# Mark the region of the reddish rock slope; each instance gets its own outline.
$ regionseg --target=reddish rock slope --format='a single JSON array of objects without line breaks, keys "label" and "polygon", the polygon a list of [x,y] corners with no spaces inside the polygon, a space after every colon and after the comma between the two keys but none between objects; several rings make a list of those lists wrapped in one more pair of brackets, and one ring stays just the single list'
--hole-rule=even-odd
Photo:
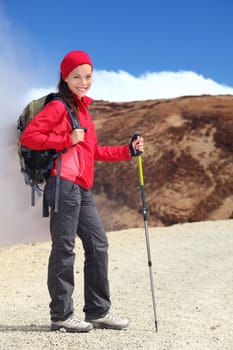
[{"label": "reddish rock slope", "polygon": [[[145,144],[145,152],[143,156],[143,165],[145,185],[145,192],[148,212],[149,226],[166,226],[178,223],[233,218],[233,96],[226,96],[211,96],[183,97],[172,99],[154,100],[116,103],[101,101],[97,101],[92,104],[91,110],[100,144],[122,144],[129,141],[133,132],[140,130],[144,136]],[[96,162],[95,184],[94,191],[97,204],[104,223],[107,230],[117,230],[125,228],[144,226],[141,208],[140,186],[138,176],[137,159],[128,162],[114,163]]]}]

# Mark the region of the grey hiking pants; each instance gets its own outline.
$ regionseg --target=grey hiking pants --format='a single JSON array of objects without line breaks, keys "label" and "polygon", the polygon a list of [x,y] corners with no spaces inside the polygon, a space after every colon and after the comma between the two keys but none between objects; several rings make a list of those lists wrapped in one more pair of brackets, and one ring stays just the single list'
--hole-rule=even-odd
[{"label": "grey hiking pants", "polygon": [[83,310],[87,319],[94,319],[105,315],[108,311],[110,307],[110,301],[108,275],[108,244],[107,237],[100,219],[90,191],[82,188],[74,183],[61,179],[59,203],[59,208],[58,213],[54,213],[55,184],[56,182],[56,177],[50,177],[45,186],[45,197],[50,207],[50,228],[52,244],[48,267],[48,287],[51,299],[50,306],[50,313],[52,321],[64,320],[74,312],[72,295],[74,288],[74,269],[75,255],[74,251],[76,234],[80,237],[84,250],[85,255],[84,266],[84,297],[85,301]]}]

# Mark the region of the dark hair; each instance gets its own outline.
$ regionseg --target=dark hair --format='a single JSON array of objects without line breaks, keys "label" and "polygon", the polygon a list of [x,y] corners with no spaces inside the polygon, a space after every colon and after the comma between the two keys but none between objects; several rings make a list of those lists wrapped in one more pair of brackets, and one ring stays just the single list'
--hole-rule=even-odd
[{"label": "dark hair", "polygon": [[78,109],[77,103],[76,102],[71,91],[70,90],[66,82],[63,80],[61,74],[60,77],[57,87],[59,96],[63,99],[63,100],[71,109],[75,114],[76,115],[77,115]]}]

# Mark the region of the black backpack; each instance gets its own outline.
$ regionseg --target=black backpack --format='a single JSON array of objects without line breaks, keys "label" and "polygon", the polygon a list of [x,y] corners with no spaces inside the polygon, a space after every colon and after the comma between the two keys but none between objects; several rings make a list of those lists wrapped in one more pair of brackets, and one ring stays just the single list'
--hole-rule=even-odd
[{"label": "black backpack", "polygon": [[[32,150],[20,144],[20,137],[25,128],[37,113],[48,103],[54,100],[59,100],[63,102],[71,119],[73,128],[80,128],[85,129],[81,127],[73,112],[57,93],[51,93],[27,104],[22,113],[19,117],[17,123],[18,138],[17,142],[18,148],[18,154],[20,169],[24,177],[25,183],[31,187],[31,205],[35,206],[35,193],[42,194],[44,185],[50,173],[50,171],[54,166],[54,162],[57,157],[58,161],[58,170],[56,192],[55,211],[58,211],[59,188],[60,180],[61,154],[67,150],[64,150],[56,153],[54,149],[38,150]],[[48,208],[45,208],[45,202],[43,208],[43,216],[48,216]]]}]

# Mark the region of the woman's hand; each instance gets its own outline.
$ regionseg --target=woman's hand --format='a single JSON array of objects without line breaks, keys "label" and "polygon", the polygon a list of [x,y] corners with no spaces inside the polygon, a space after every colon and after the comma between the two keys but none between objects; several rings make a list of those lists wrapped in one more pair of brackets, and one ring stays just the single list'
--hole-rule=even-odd
[{"label": "woman's hand", "polygon": [[71,133],[72,143],[74,145],[78,143],[79,142],[85,141],[84,140],[84,130],[80,128],[81,129],[75,128],[77,129],[73,129]]},{"label": "woman's hand", "polygon": [[130,147],[130,152],[131,156],[137,156],[143,153],[144,151],[144,142],[143,138],[140,133],[135,133],[131,140],[129,147]]}]

